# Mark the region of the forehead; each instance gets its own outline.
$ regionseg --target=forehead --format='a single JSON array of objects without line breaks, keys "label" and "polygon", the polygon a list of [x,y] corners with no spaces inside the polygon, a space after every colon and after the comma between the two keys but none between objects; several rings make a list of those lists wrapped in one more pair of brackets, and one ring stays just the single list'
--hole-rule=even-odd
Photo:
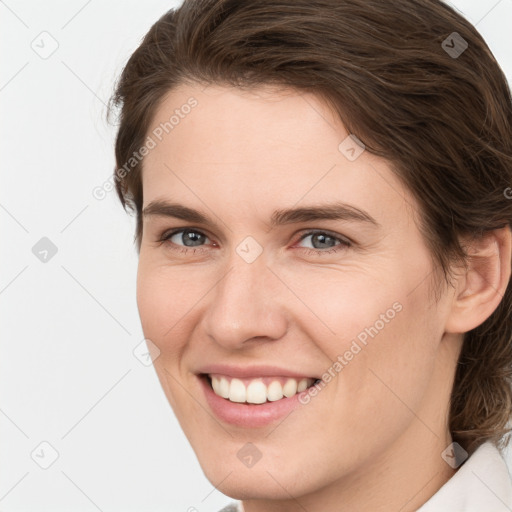
[{"label": "forehead", "polygon": [[194,206],[200,206],[202,196],[208,196],[211,201],[229,201],[233,207],[253,211],[256,204],[261,211],[268,204],[269,210],[299,203],[309,204],[334,199],[363,207],[375,217],[403,215],[407,205],[415,206],[414,200],[391,170],[389,163],[365,151],[351,139],[345,127],[322,99],[314,94],[269,86],[248,90],[219,86],[183,85],[167,94],[155,114],[148,135],[154,139],[155,146],[144,159],[143,174],[144,206],[156,198],[187,197]]},{"label": "forehead", "polygon": [[[223,157],[227,164],[229,155],[241,163],[245,161],[258,163],[264,160],[273,161],[283,158],[293,161],[299,154],[313,157],[313,150],[322,142],[320,150],[336,150],[336,129],[341,127],[321,100],[312,94],[268,86],[247,90],[229,87],[192,85],[179,87],[167,94],[157,111],[152,126],[152,130],[167,129],[168,133],[163,133],[164,143],[158,146],[180,147],[182,156],[190,160],[191,156],[197,161],[202,158],[215,163],[209,156]],[[189,103],[195,103],[195,107],[187,108]],[[171,128],[167,122],[174,117]]]}]

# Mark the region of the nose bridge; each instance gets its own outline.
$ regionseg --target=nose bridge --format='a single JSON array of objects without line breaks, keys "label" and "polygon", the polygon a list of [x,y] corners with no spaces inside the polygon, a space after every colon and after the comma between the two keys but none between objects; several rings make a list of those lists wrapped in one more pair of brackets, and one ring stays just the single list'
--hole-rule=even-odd
[{"label": "nose bridge", "polygon": [[230,255],[229,259],[226,263],[226,270],[212,291],[211,298],[205,313],[207,334],[218,343],[230,348],[235,348],[254,337],[263,337],[277,339],[284,335],[287,329],[286,320],[277,300],[277,278],[266,266],[266,259],[263,253],[256,254],[256,248],[250,240],[241,243]]}]

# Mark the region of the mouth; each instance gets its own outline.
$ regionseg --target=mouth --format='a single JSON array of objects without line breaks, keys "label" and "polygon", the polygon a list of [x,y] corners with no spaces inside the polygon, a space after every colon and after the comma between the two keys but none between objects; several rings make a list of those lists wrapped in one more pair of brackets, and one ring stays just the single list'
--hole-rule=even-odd
[{"label": "mouth", "polygon": [[321,381],[321,379],[315,378],[298,378],[279,376],[265,376],[253,378],[234,378],[228,375],[216,374],[200,374],[200,378],[204,380],[216,396],[220,397],[229,402],[240,404],[262,405],[271,402],[277,402],[291,398],[313,386]]}]

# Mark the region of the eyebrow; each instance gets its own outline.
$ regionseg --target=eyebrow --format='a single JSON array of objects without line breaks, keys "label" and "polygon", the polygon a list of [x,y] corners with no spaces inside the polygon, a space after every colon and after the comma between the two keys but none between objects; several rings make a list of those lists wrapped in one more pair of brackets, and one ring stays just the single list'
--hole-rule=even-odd
[{"label": "eyebrow", "polygon": [[[317,206],[310,206],[295,208],[277,210],[272,213],[270,225],[273,227],[296,223],[301,223],[322,220],[338,220],[355,221],[368,224],[377,227],[381,227],[379,223],[367,212],[351,205],[340,202],[335,202]],[[156,200],[151,202],[143,209],[142,213],[143,217],[155,216],[174,217],[189,222],[206,225],[216,225],[206,214],[178,203],[169,202],[164,200]]]}]

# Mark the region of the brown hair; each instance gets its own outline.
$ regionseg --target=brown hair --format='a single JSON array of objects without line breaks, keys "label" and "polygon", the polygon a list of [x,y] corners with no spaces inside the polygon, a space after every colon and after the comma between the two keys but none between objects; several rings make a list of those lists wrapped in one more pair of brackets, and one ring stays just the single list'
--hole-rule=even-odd
[{"label": "brown hair", "polygon": [[[438,0],[413,0],[398,2],[375,0],[191,0],[164,14],[151,28],[128,61],[118,81],[108,109],[120,108],[120,122],[116,142],[116,190],[124,208],[137,212],[136,240],[139,251],[142,233],[142,161],[136,161],[130,170],[120,174],[120,169],[142,147],[159,103],[170,90],[186,82],[251,87],[273,84],[318,94],[334,109],[348,130],[364,142],[367,150],[388,160],[399,178],[418,201],[421,211],[420,227],[435,263],[448,283],[451,261],[465,262],[465,252],[459,241],[461,236],[479,237],[486,231],[509,225],[512,219],[512,203],[504,192],[512,183],[512,100],[506,78],[479,32],[455,10]],[[466,333],[452,391],[449,420],[452,437],[470,452],[487,439],[504,448],[512,404],[512,291],[510,282],[498,307],[483,324]]]}]

